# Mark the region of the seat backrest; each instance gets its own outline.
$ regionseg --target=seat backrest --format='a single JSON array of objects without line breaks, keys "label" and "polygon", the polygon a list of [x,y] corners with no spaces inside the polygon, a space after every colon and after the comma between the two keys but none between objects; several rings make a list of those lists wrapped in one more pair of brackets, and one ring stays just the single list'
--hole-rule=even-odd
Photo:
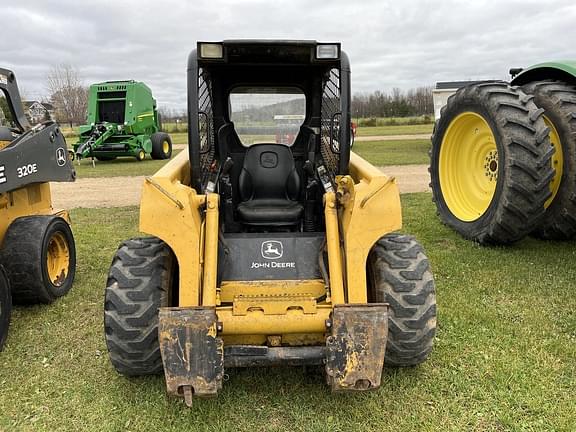
[{"label": "seat backrest", "polygon": [[279,144],[255,144],[248,148],[245,155],[242,170],[239,177],[239,190],[242,201],[261,199],[273,199],[298,200],[300,189],[300,178],[296,170],[292,153],[289,147]]}]

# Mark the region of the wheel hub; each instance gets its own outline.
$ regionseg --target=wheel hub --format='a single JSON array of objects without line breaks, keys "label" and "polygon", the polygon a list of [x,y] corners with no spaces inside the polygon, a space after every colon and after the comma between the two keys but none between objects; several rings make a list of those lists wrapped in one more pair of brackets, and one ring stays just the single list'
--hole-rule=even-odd
[{"label": "wheel hub", "polygon": [[56,233],[49,240],[47,251],[47,268],[49,279],[54,286],[61,286],[66,280],[69,270],[70,255],[66,239],[62,233]]}]

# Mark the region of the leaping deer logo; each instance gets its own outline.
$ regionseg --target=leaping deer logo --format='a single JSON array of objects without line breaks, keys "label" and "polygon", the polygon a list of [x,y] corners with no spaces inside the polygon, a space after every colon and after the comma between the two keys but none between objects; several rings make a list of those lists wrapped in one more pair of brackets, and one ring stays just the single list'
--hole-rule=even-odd
[{"label": "leaping deer logo", "polygon": [[275,241],[271,240],[269,241],[265,241],[262,243],[261,250],[262,257],[266,259],[280,259],[283,255],[283,244],[279,241]]}]

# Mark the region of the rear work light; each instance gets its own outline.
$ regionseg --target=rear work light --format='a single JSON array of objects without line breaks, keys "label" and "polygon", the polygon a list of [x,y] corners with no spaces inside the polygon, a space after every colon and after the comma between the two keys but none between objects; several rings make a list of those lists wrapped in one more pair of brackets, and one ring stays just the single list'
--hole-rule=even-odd
[{"label": "rear work light", "polygon": [[215,59],[219,59],[223,58],[223,47],[221,44],[209,43],[200,43],[200,57],[202,58]]},{"label": "rear work light", "polygon": [[339,46],[336,44],[321,44],[316,46],[316,59],[339,59]]}]

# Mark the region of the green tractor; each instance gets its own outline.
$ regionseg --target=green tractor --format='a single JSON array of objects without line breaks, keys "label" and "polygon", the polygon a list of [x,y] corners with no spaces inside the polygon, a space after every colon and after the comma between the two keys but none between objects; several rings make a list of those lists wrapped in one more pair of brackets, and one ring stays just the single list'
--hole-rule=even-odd
[{"label": "green tractor", "polygon": [[432,141],[430,173],[433,195],[440,217],[444,223],[465,237],[483,244],[509,244],[529,235],[548,240],[566,240],[576,237],[576,60],[538,64],[525,69],[511,69],[512,82],[495,81],[476,83],[462,88],[449,98],[435,126]]},{"label": "green tractor", "polygon": [[91,85],[89,92],[87,124],[79,127],[80,135],[78,142],[74,144],[72,158],[80,159],[89,157],[101,161],[107,161],[126,156],[135,157],[137,161],[142,161],[146,158],[146,154],[150,154],[153,159],[169,159],[172,154],[172,144],[170,136],[166,133],[160,131],[161,127],[155,101],[149,88],[143,82],[129,81],[110,81]]}]

